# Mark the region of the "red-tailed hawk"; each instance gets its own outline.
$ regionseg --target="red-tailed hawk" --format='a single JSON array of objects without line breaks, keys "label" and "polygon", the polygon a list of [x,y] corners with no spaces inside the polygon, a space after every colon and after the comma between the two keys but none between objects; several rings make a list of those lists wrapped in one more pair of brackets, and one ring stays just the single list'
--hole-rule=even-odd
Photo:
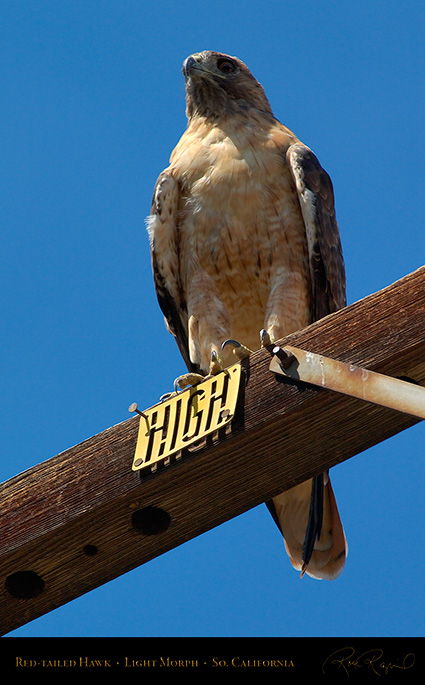
[{"label": "red-tailed hawk", "polygon": [[[171,156],[169,166],[158,178],[154,192],[151,215],[148,221],[155,287],[168,329],[174,335],[189,372],[207,375],[216,356],[224,367],[236,362],[231,349],[221,344],[228,339],[236,339],[252,350],[260,348],[260,331],[264,329],[273,342],[346,305],[345,274],[338,228],[335,216],[332,182],[311,150],[275,118],[262,87],[240,59],[211,51],[204,51],[188,57],[183,64],[186,92],[188,126]],[[268,505],[283,535],[286,549],[294,567],[315,578],[335,579],[343,570],[346,554],[346,542],[328,474],[324,474],[278,495]]]}]

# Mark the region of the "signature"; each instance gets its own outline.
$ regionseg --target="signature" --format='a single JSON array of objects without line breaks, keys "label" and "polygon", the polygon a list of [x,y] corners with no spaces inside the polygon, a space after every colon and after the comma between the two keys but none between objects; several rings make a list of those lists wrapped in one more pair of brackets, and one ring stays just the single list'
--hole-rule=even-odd
[{"label": "signature", "polygon": [[335,669],[343,672],[349,677],[351,672],[363,669],[373,673],[378,676],[386,675],[395,670],[407,670],[413,667],[415,662],[415,655],[411,653],[406,654],[402,659],[397,658],[393,661],[387,661],[384,657],[384,653],[382,649],[370,649],[357,655],[353,647],[346,647],[337,650],[327,657],[322,666],[322,672],[325,673]]}]

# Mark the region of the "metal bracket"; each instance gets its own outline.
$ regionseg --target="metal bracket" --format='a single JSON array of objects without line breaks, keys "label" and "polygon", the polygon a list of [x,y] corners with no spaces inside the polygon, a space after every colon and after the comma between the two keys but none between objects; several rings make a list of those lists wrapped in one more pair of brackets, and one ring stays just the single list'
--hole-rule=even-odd
[{"label": "metal bracket", "polygon": [[269,369],[273,372],[294,380],[304,382],[367,401],[421,418],[425,420],[425,388],[415,384],[375,372],[350,364],[345,363],[291,346],[283,348],[277,346],[272,349],[273,356]]}]

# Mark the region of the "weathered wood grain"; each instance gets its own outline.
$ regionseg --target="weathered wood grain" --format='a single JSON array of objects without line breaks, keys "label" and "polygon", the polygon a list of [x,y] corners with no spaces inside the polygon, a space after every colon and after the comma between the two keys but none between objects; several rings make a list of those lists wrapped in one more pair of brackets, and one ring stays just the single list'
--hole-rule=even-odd
[{"label": "weathered wood grain", "polygon": [[[2,635],[247,510],[290,487],[417,423],[416,418],[328,391],[286,381],[269,372],[270,354],[263,349],[244,363],[245,387],[239,413],[230,433],[210,440],[205,448],[189,452],[181,458],[147,476],[131,470],[138,428],[138,416],[129,419],[4,482],[0,487],[0,629]],[[280,341],[390,375],[408,377],[425,386],[425,266],[394,284]],[[147,524],[159,526],[159,533],[145,528]],[[162,520],[154,515],[164,512]]]}]

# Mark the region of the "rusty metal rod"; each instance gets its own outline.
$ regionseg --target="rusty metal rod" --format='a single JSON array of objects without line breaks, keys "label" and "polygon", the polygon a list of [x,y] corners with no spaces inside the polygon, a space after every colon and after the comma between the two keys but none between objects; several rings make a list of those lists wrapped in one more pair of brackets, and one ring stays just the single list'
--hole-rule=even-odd
[{"label": "rusty metal rod", "polygon": [[354,365],[345,363],[291,346],[286,346],[282,348],[276,346],[273,350],[273,357],[269,367],[272,372],[285,376],[292,379],[301,381],[377,404],[424,419],[425,419],[425,388],[412,383],[368,370]]}]

